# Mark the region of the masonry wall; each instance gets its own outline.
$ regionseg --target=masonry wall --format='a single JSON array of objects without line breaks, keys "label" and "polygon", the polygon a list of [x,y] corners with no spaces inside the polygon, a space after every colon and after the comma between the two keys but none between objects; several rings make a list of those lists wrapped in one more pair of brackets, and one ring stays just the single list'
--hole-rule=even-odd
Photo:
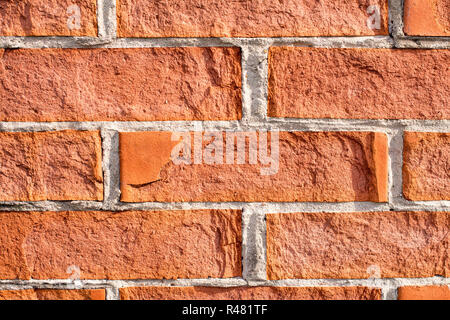
[{"label": "masonry wall", "polygon": [[[179,1],[108,0],[30,1],[0,1],[0,299],[450,299],[450,212],[450,9],[448,0],[260,1],[191,0]],[[249,154],[243,163],[207,163],[203,148],[232,132],[254,134],[260,142],[277,136],[279,156],[276,171],[267,171],[260,154],[252,163]],[[200,161],[176,166],[170,155],[179,141],[172,137],[178,132],[193,138],[200,134]]]}]

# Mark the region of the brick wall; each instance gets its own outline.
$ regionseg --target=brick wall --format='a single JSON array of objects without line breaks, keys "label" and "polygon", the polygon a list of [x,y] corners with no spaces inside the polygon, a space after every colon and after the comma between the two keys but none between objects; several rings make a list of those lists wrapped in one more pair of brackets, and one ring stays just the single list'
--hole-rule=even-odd
[{"label": "brick wall", "polygon": [[[0,1],[0,299],[449,299],[450,185],[450,19],[449,0],[268,1],[188,0],[147,1],[141,0],[31,0],[19,1]],[[239,134],[245,135],[239,147]]]}]

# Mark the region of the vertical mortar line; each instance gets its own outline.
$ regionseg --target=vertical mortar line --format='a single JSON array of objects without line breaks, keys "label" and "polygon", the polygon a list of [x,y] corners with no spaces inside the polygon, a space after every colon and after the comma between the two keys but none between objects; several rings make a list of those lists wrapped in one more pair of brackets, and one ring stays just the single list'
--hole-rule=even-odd
[{"label": "vertical mortar line", "polygon": [[398,39],[404,37],[403,26],[403,10],[404,0],[388,0],[389,18],[389,32],[391,36],[394,40],[394,45],[397,46]]},{"label": "vertical mortar line", "polygon": [[383,281],[383,285],[381,286],[382,294],[382,300],[397,300],[398,295],[397,293],[398,289],[398,285],[396,280],[394,279],[384,279]]},{"label": "vertical mortar line", "polygon": [[403,179],[402,175],[403,159],[403,140],[404,128],[392,128],[392,132],[388,133],[389,137],[389,204],[392,209],[397,209],[398,206],[405,202],[403,198]]},{"label": "vertical mortar line", "polygon": [[241,74],[242,80],[241,78],[242,86],[242,117],[241,122],[246,123],[250,121],[252,114],[251,98],[252,90],[248,83],[248,74],[249,70],[248,61],[249,51],[249,47],[243,45],[239,48],[241,48],[241,53],[242,55],[241,60],[242,76]]},{"label": "vertical mortar line", "polygon": [[261,82],[259,87],[261,98],[261,103],[260,107],[255,110],[259,112],[259,117],[267,121],[269,120],[268,115],[268,95],[269,67],[268,63],[270,44],[266,44],[261,50],[259,57],[260,61],[258,65],[258,69],[261,77]]},{"label": "vertical mortar line", "polygon": [[105,288],[106,294],[106,300],[120,300],[120,295],[119,288],[115,287],[117,286],[113,286],[111,287],[107,287]]},{"label": "vertical mortar line", "polygon": [[264,281],[267,279],[266,270],[266,237],[265,214],[257,209],[250,203],[243,208],[242,221],[242,239],[243,247],[242,245],[243,265],[243,277],[247,282],[252,281]]},{"label": "vertical mortar line", "polygon": [[[249,44],[241,45],[242,55],[242,94],[243,98],[242,113],[243,113],[241,122],[245,125],[251,125],[267,121],[267,52],[268,44]],[[258,212],[253,203],[244,206],[242,216],[242,249],[243,271],[243,277],[247,282],[252,281],[265,281],[267,277],[266,272],[266,230],[264,218],[264,213]]]},{"label": "vertical mortar line", "polygon": [[259,236],[259,240],[261,244],[261,248],[259,254],[262,261],[261,265],[261,269],[259,272],[261,279],[266,280],[267,280],[267,233],[266,212],[264,211],[259,213],[259,216],[257,216],[257,220],[259,223],[259,227],[257,235]]},{"label": "vertical mortar line", "polygon": [[117,37],[117,27],[116,4],[116,0],[97,0],[98,6],[97,16],[98,20],[99,28],[99,32],[98,34],[101,39],[111,41]]},{"label": "vertical mortar line", "polygon": [[98,38],[103,39],[107,38],[106,37],[106,34],[104,16],[104,0],[97,0],[97,34]]},{"label": "vertical mortar line", "polygon": [[119,158],[119,139],[117,131],[102,128],[101,130],[103,155],[102,156],[102,165],[104,177],[104,199],[102,208],[105,210],[113,210],[115,206],[119,201],[120,193]]},{"label": "vertical mortar line", "polygon": [[267,82],[268,70],[267,61],[268,43],[264,43],[262,44],[246,44],[241,46],[242,52],[242,84],[243,106],[243,112],[242,123],[247,124],[259,121],[267,121]]}]

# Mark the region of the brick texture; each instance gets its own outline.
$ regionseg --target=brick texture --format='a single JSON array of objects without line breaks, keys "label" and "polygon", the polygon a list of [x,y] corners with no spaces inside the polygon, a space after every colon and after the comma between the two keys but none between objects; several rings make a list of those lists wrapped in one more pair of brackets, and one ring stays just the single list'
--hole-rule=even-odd
[{"label": "brick texture", "polygon": [[337,278],[357,278],[431,277],[438,275],[448,277],[450,273],[450,264],[448,257],[450,213],[446,212],[369,212],[365,213],[313,213],[271,214],[267,215],[267,271],[269,279],[300,278],[304,279]]},{"label": "brick texture", "polygon": [[404,137],[403,194],[407,199],[417,201],[424,200],[450,200],[450,133],[433,133],[405,132]]},{"label": "brick texture", "polygon": [[[341,0],[318,2],[306,0],[275,1],[267,0],[252,1],[202,0],[188,0],[182,1],[174,0],[160,1],[128,0],[118,0],[118,33],[120,37],[282,37],[302,36],[383,35],[388,35],[388,12],[386,0],[359,0],[355,1]],[[375,15],[373,11],[368,8],[373,5],[378,7],[379,17],[379,25],[368,25],[368,20]]]},{"label": "brick texture", "polygon": [[404,7],[404,30],[405,34],[415,36],[450,36],[450,0],[405,0]]},{"label": "brick texture", "polygon": [[[261,175],[261,167],[267,167],[259,164],[227,165],[225,158],[222,164],[176,164],[172,161],[171,152],[178,141],[172,142],[172,132],[120,133],[120,157],[122,202],[180,202],[187,201],[204,202],[239,201],[252,202],[315,201],[322,202],[369,201],[382,202],[387,201],[387,136],[381,133],[365,132],[279,132],[279,170],[272,175]],[[223,146],[227,139],[223,138]]]},{"label": "brick texture", "polygon": [[449,286],[427,286],[421,287],[417,286],[403,287],[398,288],[398,299],[401,300],[450,300],[450,290]]},{"label": "brick texture", "polygon": [[228,288],[206,287],[131,287],[120,289],[120,296],[122,300],[380,300],[381,296],[381,289],[361,287],[320,287],[316,288],[300,287],[246,287]]},{"label": "brick texture", "polygon": [[80,200],[103,200],[102,155],[101,139],[99,132],[69,131],[59,131],[55,132],[36,132],[32,133],[20,132],[11,133],[5,132],[0,132],[0,201]]},{"label": "brick texture", "polygon": [[42,289],[28,289],[24,290],[6,290],[0,291],[0,300],[105,300],[105,289],[72,290],[64,290]]},{"label": "brick texture", "polygon": [[[82,279],[135,279],[218,278],[236,277],[241,276],[241,212],[228,210],[221,211],[212,210],[206,211],[110,212],[0,212],[0,279],[66,279],[75,275]],[[77,267],[80,272],[76,274]]]},{"label": "brick texture", "polygon": [[268,113],[270,117],[303,118],[383,119],[450,119],[450,109],[447,104],[450,99],[450,69],[444,67],[450,62],[450,50],[403,50],[381,49],[342,49],[283,47],[272,47],[269,54],[269,108]]},{"label": "brick texture", "polygon": [[[0,36],[97,36],[96,0],[23,0],[19,1],[11,0],[4,0],[0,2]],[[79,9],[79,19],[76,15]]]},{"label": "brick texture", "polygon": [[[0,0],[0,300],[197,300],[382,300],[397,295],[400,300],[427,299],[450,299],[446,280],[450,273],[450,107],[450,0]],[[380,281],[372,279],[391,279],[389,291]]]},{"label": "brick texture", "polygon": [[0,50],[0,121],[112,121],[197,120],[234,120],[241,118],[241,65],[240,50],[236,48],[150,48],[134,49],[36,49]]}]

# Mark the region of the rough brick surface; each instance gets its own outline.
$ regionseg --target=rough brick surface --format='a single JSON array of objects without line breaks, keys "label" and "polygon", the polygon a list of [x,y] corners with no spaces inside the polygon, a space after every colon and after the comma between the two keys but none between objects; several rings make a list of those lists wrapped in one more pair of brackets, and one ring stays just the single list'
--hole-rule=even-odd
[{"label": "rough brick surface", "polygon": [[254,202],[315,201],[319,202],[370,201],[382,202],[387,201],[387,136],[381,133],[365,132],[279,132],[279,171],[272,175],[262,175],[260,169],[266,165],[244,163],[240,165],[215,164],[175,164],[171,157],[171,151],[178,141],[172,142],[172,132],[120,133],[120,162],[122,202],[181,202],[185,201],[206,202],[210,201],[217,202],[239,201]]},{"label": "rough brick surface", "polygon": [[316,288],[310,287],[247,287],[227,288],[205,287],[131,287],[120,289],[120,294],[121,300],[380,300],[381,296],[381,290],[372,288],[360,287],[320,287]]},{"label": "rough brick surface", "polygon": [[[96,0],[23,0],[19,1],[13,0],[2,0],[0,3],[0,36],[97,36]],[[76,5],[79,9],[79,20],[74,20],[75,16],[75,11],[70,7]]]},{"label": "rough brick surface", "polygon": [[269,108],[268,113],[270,117],[377,119],[450,119],[450,109],[447,104],[450,99],[450,69],[445,67],[450,63],[450,50],[403,50],[381,49],[342,49],[283,47],[272,47],[269,54]]},{"label": "rough brick surface", "polygon": [[0,201],[10,201],[14,200],[23,201],[58,200],[103,200],[102,155],[101,139],[99,132],[72,131],[60,131],[56,132],[12,133],[4,132],[0,133]]},{"label": "rough brick surface", "polygon": [[450,133],[433,133],[405,132],[404,137],[404,146],[403,185],[403,191],[404,195],[407,199],[417,201],[424,200],[450,200]]},{"label": "rough brick surface", "polygon": [[135,48],[133,49],[38,49],[0,50],[0,121],[111,121],[198,120],[232,120],[241,118],[241,67],[240,48]]},{"label": "rough brick surface", "polygon": [[0,291],[0,300],[105,300],[105,289],[72,290],[63,290],[55,289],[57,290],[47,289],[28,289],[24,290],[6,290]]},{"label": "rough brick surface", "polygon": [[108,212],[45,212],[41,213],[27,212],[0,212],[0,279],[65,279],[76,276],[82,279],[151,279],[174,278],[224,278],[241,276],[241,216],[239,211],[209,211]]},{"label": "rough brick surface", "polygon": [[355,278],[430,277],[438,275],[448,277],[450,273],[450,262],[448,258],[450,216],[450,212],[369,212],[365,213],[317,213],[271,214],[267,215],[267,271],[269,279],[300,278],[328,279],[339,278]]},{"label": "rough brick surface", "polygon": [[450,0],[405,0],[404,7],[404,31],[406,35],[421,36],[450,36]]},{"label": "rough brick surface", "polygon": [[[183,1],[173,0],[160,1],[128,0],[118,0],[118,34],[122,37],[278,37],[302,36],[388,35],[388,12],[386,0],[363,0],[353,1],[345,0],[323,1],[298,0],[280,1],[265,0],[253,1],[203,0],[187,0]],[[379,26],[374,25],[368,26],[368,20],[373,14],[373,10],[368,10],[371,5],[379,6]]]},{"label": "rough brick surface", "polygon": [[450,300],[450,290],[449,286],[427,286],[421,287],[417,286],[403,287],[398,288],[398,299],[401,300]]}]

